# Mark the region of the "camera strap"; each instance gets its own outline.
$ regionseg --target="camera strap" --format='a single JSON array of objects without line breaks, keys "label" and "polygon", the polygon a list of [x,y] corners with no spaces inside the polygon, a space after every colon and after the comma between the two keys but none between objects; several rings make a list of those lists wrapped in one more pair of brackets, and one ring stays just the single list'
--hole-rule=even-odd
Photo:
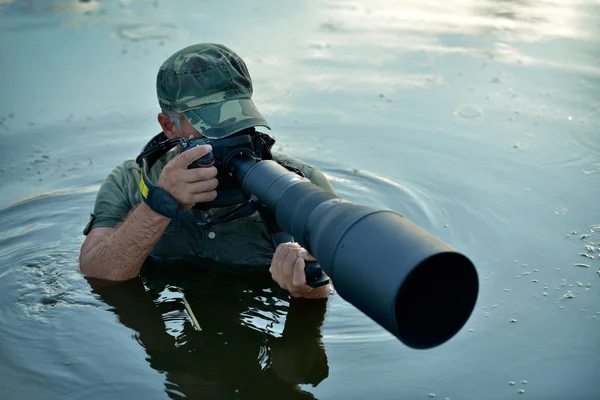
[{"label": "camera strap", "polygon": [[[183,145],[187,144],[187,139],[183,138],[168,139],[163,131],[153,137],[144,147],[136,159],[140,172],[139,188],[142,199],[152,210],[170,219],[188,222],[198,226],[210,226],[249,216],[261,208],[255,206],[257,199],[252,196],[247,200],[231,205],[233,208],[221,215],[200,220],[190,213],[183,210],[176,199],[165,190],[153,184],[149,177],[151,169],[159,159],[176,145]],[[275,141],[269,136],[256,131],[258,139],[255,144],[256,155],[263,159],[273,159],[271,149]],[[272,235],[281,229],[274,228],[276,224],[272,218],[261,213],[260,214]],[[286,164],[280,163],[284,167],[300,176],[304,176],[301,171]]]},{"label": "camera strap", "polygon": [[255,212],[254,206],[255,198],[239,204],[229,211],[219,216],[208,218],[204,221],[202,221],[182,209],[177,201],[173,196],[163,189],[153,184],[148,176],[152,167],[164,154],[177,145],[184,144],[187,140],[183,138],[167,139],[166,135],[161,132],[150,140],[136,159],[136,162],[140,168],[140,174],[139,187],[142,199],[152,210],[170,219],[179,220],[191,223],[198,226],[210,226],[243,217],[251,215]]}]

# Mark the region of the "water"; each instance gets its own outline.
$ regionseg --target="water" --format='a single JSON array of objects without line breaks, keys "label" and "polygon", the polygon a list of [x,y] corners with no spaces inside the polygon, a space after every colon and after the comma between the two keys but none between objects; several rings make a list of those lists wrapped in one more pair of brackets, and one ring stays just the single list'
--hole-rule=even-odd
[{"label": "water", "polygon": [[[598,398],[600,362],[600,234],[600,137],[600,2],[592,0],[494,1],[256,1],[34,1],[0,0],[0,139],[0,399],[15,399],[244,398],[394,399],[398,398],[503,399],[521,395],[537,399]],[[272,125],[279,149],[322,168],[341,196],[356,203],[397,211],[469,256],[479,269],[481,289],[476,309],[464,329],[445,345],[424,352],[408,348],[339,297],[292,316],[287,297],[259,279],[235,279],[176,265],[168,275],[149,268],[147,277],[116,288],[82,278],[76,260],[97,189],[109,170],[124,159],[133,157],[158,129],[154,82],[156,71],[163,59],[186,44],[203,41],[224,42],[246,59],[255,83],[255,102]],[[195,331],[181,301],[182,288],[203,328]],[[287,320],[302,321],[300,332],[285,326]]]}]

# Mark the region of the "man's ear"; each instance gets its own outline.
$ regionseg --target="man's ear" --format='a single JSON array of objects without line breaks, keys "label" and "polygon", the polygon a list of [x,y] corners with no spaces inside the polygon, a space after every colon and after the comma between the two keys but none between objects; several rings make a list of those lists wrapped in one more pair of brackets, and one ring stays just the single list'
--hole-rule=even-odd
[{"label": "man's ear", "polygon": [[158,115],[158,121],[163,131],[168,138],[171,139],[181,136],[179,132],[176,125],[170,119],[167,114],[161,112]]}]

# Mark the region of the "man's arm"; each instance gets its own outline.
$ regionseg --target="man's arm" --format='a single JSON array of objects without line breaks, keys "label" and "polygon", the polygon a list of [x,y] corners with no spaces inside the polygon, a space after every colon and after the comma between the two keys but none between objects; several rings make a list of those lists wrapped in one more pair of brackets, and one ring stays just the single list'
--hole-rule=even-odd
[{"label": "man's arm", "polygon": [[[125,280],[130,279],[138,275],[142,265],[164,232],[169,223],[170,219],[159,214],[150,209],[145,203],[141,203],[129,214],[118,228],[108,227],[98,227],[91,229],[82,245],[79,261],[81,271],[85,274],[93,277],[111,280]],[[156,185],[169,193],[178,201],[181,208],[186,211],[192,208],[195,204],[214,200],[218,183],[216,178],[217,172],[216,167],[187,169],[189,164],[212,151],[212,147],[208,145],[203,145],[182,153],[173,158],[163,169]]]},{"label": "man's arm", "polygon": [[91,230],[86,237],[82,246],[79,259],[81,271],[86,275],[110,280],[125,280],[130,279],[138,275],[142,265],[164,232],[169,223],[170,219],[159,214],[150,209],[145,203],[141,203],[126,219],[118,228],[99,227]]},{"label": "man's arm", "polygon": [[320,298],[327,297],[331,292],[331,285],[329,284],[316,288],[312,288],[306,284],[305,265],[305,261],[316,261],[316,259],[297,243],[293,242],[288,242],[279,244],[273,257],[269,271],[274,281],[278,283],[281,288],[288,291],[292,297],[313,298]]}]

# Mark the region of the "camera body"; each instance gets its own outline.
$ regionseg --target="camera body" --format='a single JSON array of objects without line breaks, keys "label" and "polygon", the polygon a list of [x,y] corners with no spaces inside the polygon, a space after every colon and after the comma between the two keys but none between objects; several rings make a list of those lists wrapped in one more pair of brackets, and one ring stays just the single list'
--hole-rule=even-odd
[{"label": "camera body", "polygon": [[[191,163],[188,167],[188,169],[207,167],[214,166],[214,154],[212,150],[211,152],[200,158]],[[191,139],[182,144],[180,149],[180,153],[202,145],[208,144],[212,145],[211,140],[209,139],[195,141],[195,139]],[[204,139],[203,137],[198,139]]]},{"label": "camera body", "polygon": [[270,148],[275,141],[267,135],[257,132],[252,127],[228,137],[217,139],[211,139],[203,137],[198,137],[190,139],[181,144],[180,153],[202,145],[208,144],[212,145],[212,152],[189,164],[188,169],[215,166],[217,170],[217,178],[219,182],[217,190],[217,198],[211,202],[198,204],[193,208],[203,210],[232,206],[245,202],[247,199],[243,192],[239,181],[235,175],[232,159],[241,156],[249,156],[258,161],[265,159],[272,159]]}]

